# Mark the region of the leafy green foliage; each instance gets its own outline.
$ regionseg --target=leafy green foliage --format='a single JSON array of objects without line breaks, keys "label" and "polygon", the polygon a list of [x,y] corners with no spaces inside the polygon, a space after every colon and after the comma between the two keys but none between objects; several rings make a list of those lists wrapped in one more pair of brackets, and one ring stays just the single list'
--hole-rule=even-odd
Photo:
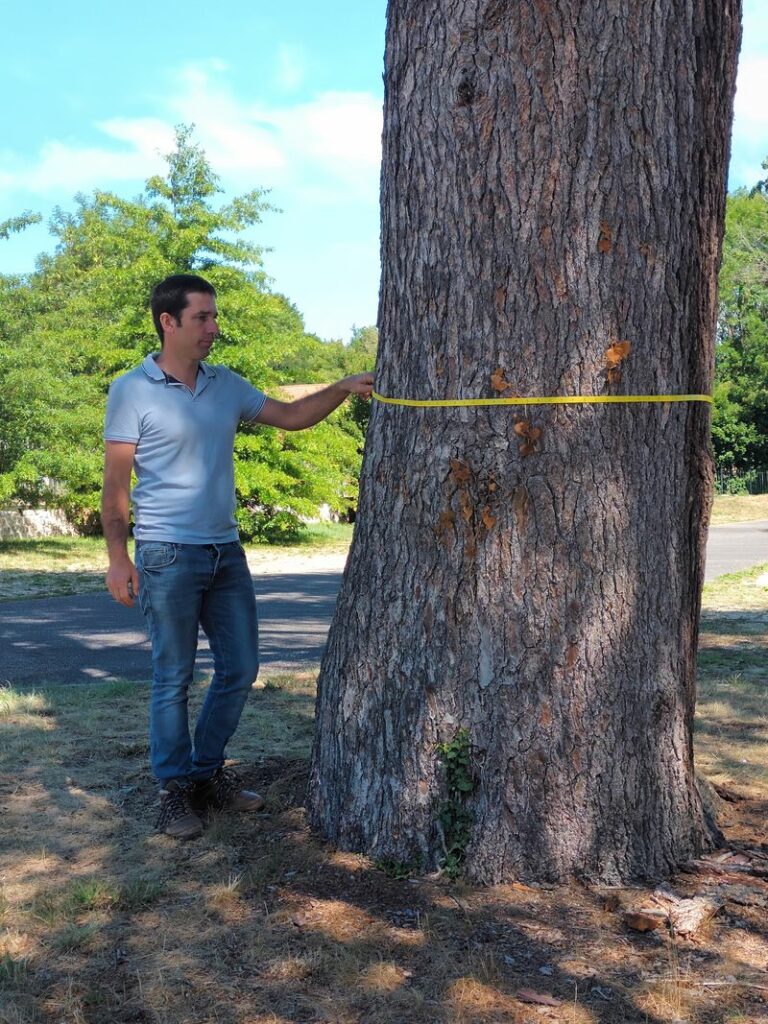
[{"label": "leafy green foliage", "polygon": [[[109,382],[159,346],[147,304],[153,284],[172,272],[202,272],[217,288],[221,331],[213,357],[278,398],[280,384],[328,382],[349,373],[376,351],[371,328],[363,328],[348,346],[323,342],[305,332],[301,314],[287,299],[269,290],[262,263],[263,251],[248,235],[268,208],[264,192],[257,189],[224,204],[215,205],[221,187],[202,150],[192,142],[191,128],[179,127],[174,151],[167,155],[167,174],[148,179],[143,194],[130,201],[105,191],[76,196],[73,212],[55,211],[50,227],[56,241],[55,251],[39,256],[35,271],[27,276],[0,276],[0,370],[4,399],[0,412],[0,503],[47,504],[62,507],[84,531],[98,530],[102,456],[101,432]],[[245,539],[294,539],[301,530],[301,517],[312,517],[323,502],[341,512],[354,505],[365,417],[350,404],[311,431],[283,435],[267,428],[247,427],[238,435],[235,452],[238,517]],[[34,214],[24,214],[0,225],[0,238],[35,221]]]},{"label": "leafy green foliage", "polygon": [[716,366],[715,405],[713,421],[713,442],[718,463],[742,473],[752,468],[768,465],[768,395],[765,384],[768,374],[768,196],[763,189],[757,188],[750,193],[740,190],[728,197],[723,262],[720,277],[720,301]]},{"label": "leafy green foliage", "polygon": [[412,864],[394,860],[391,858],[384,858],[375,862],[375,867],[390,878],[397,881],[404,881],[414,876],[421,868],[421,864]]},{"label": "leafy green foliage", "polygon": [[467,797],[475,788],[471,765],[471,750],[468,729],[462,728],[457,733],[453,740],[438,745],[437,752],[444,765],[448,798],[441,803],[438,814],[443,833],[444,857],[441,866],[445,874],[452,879],[460,876],[470,836],[472,817],[466,805]]}]

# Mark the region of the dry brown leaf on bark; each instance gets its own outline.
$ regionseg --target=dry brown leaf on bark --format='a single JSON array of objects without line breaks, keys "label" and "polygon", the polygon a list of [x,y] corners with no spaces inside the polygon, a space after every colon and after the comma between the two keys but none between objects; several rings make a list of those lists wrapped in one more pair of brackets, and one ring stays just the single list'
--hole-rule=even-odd
[{"label": "dry brown leaf on bark", "polygon": [[482,520],[486,528],[486,529],[490,530],[497,523],[497,518],[491,514],[490,508],[485,507],[482,514]]},{"label": "dry brown leaf on bark", "polygon": [[606,366],[609,370],[617,367],[627,358],[631,351],[631,342],[624,340],[625,341],[615,342],[607,349],[605,354],[606,360]]},{"label": "dry brown leaf on bark", "polygon": [[611,251],[613,244],[613,234],[610,225],[604,220],[600,225],[600,233],[598,243],[598,251],[603,254],[605,254]]},{"label": "dry brown leaf on bark", "polygon": [[512,385],[505,379],[505,371],[500,367],[495,370],[491,376],[491,385],[492,389],[500,393],[511,389]]},{"label": "dry brown leaf on bark", "polygon": [[469,466],[457,459],[450,459],[450,466],[451,474],[458,483],[466,482],[469,478],[471,474]]},{"label": "dry brown leaf on bark", "polygon": [[451,511],[445,511],[440,513],[437,529],[437,533],[442,536],[444,534],[452,530],[455,524],[455,514]]}]

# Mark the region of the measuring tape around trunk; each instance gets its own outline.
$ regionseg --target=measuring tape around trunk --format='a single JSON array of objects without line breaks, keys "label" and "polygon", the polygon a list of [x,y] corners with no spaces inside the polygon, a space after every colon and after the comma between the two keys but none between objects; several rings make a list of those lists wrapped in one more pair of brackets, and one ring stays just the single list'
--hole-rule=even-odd
[{"label": "measuring tape around trunk", "polygon": [[713,404],[713,396],[702,394],[658,395],[561,396],[465,399],[425,400],[386,397],[373,390],[371,398],[386,404],[423,408],[440,407],[521,406],[595,404],[634,404],[651,403],[655,404],[699,402]]}]

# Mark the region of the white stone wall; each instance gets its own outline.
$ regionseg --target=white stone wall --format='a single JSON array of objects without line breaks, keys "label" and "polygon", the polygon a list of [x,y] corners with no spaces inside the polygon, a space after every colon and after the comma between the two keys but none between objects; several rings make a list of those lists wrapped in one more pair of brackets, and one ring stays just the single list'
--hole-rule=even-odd
[{"label": "white stone wall", "polygon": [[52,536],[75,535],[76,531],[60,510],[38,509],[34,510],[0,510],[0,541],[5,540],[28,538],[36,538]]}]

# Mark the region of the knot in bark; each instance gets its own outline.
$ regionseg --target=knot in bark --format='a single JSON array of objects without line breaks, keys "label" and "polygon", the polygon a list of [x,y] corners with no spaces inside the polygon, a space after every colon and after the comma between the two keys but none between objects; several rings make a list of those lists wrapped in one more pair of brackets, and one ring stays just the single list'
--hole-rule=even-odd
[{"label": "knot in bark", "polygon": [[477,91],[474,71],[464,68],[461,72],[459,83],[457,87],[456,94],[457,106],[471,106],[477,97]]}]

